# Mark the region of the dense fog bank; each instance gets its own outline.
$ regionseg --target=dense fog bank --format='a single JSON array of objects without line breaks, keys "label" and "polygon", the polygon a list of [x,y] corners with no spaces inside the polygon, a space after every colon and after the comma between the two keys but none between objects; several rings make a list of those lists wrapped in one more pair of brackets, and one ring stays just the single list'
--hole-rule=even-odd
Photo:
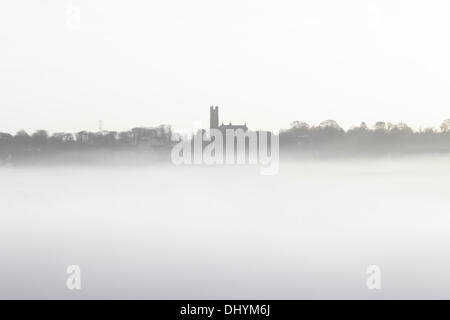
[{"label": "dense fog bank", "polygon": [[[165,165],[133,168],[87,167],[76,166],[43,168],[29,167],[0,168],[2,203],[0,230],[0,298],[115,298],[198,299],[401,298],[450,298],[450,260],[448,254],[450,221],[447,182],[450,178],[449,156],[396,159],[282,162],[278,175],[262,176],[256,166],[232,166],[214,167]],[[66,288],[66,268],[70,265],[79,265],[82,271],[82,291],[71,291]],[[378,265],[382,272],[382,291],[369,291],[366,286],[368,265]]]}]

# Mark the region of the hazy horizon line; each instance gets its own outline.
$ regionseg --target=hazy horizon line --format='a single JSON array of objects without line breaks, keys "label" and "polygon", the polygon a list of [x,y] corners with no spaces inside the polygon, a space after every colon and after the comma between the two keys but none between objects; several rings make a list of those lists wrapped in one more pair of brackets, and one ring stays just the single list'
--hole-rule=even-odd
[{"label": "hazy horizon line", "polygon": [[[334,122],[342,131],[347,132],[359,128],[364,124],[368,130],[378,130],[377,128],[380,124],[384,124],[386,126],[386,130],[389,131],[389,127],[395,128],[404,127],[412,130],[413,132],[418,133],[428,131],[432,131],[436,132],[443,131],[442,127],[447,125],[450,130],[450,119],[445,119],[438,127],[434,126],[414,126],[410,125],[406,122],[401,121],[397,122],[383,121],[378,121],[371,123],[363,121],[358,125],[352,125],[346,128],[338,124],[338,122],[331,119],[323,121],[316,125],[301,121],[296,120],[291,122],[288,128],[284,127],[273,130],[266,130],[268,131],[282,131],[292,129],[294,123],[298,123],[309,126],[307,128],[317,128],[324,127],[325,122]],[[9,131],[4,131],[0,129],[0,134],[16,135],[20,133],[26,133],[29,135],[44,131],[52,135],[64,133],[67,134],[75,134],[85,132],[91,133],[110,132],[110,133],[115,132],[119,133],[122,132],[128,132],[134,129],[152,129],[165,127],[170,128],[173,132],[182,131],[187,131],[182,128],[176,128],[169,123],[157,124],[142,126],[134,126],[126,130],[120,130],[101,128],[94,130],[56,131],[58,130],[53,131],[42,128],[33,130],[20,129],[15,132]],[[199,130],[207,130],[211,128],[201,128],[194,123],[193,128],[194,129],[188,130],[194,133]],[[249,131],[265,130],[266,129],[252,129],[249,126]]]}]

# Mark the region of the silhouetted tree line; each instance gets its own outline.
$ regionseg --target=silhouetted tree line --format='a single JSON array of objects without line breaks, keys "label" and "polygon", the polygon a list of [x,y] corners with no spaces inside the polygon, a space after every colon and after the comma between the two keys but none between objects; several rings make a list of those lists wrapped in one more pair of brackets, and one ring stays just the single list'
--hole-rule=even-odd
[{"label": "silhouetted tree line", "polygon": [[[289,154],[321,156],[346,155],[400,154],[415,153],[450,153],[450,119],[443,121],[439,129],[428,128],[423,130],[414,130],[404,123],[395,124],[383,122],[377,122],[374,126],[370,127],[363,123],[346,131],[333,120],[324,121],[317,126],[311,126],[304,122],[293,121],[289,129],[281,130],[279,135],[280,151]],[[122,132],[108,131],[93,132],[83,131],[74,134],[70,133],[55,133],[50,135],[46,130],[39,130],[31,135],[22,130],[13,135],[6,133],[0,133],[0,163],[4,163],[15,159],[41,155],[48,155],[68,152],[97,151],[101,150],[116,151],[125,150],[159,152],[167,152],[173,144],[171,127],[167,125],[162,125],[157,127],[145,128],[141,127]]]},{"label": "silhouetted tree line", "polygon": [[403,123],[394,124],[386,122],[378,122],[372,127],[368,127],[366,123],[362,122],[360,126],[356,126],[346,131],[341,128],[334,120],[323,121],[319,126],[311,126],[304,122],[296,121],[292,123],[290,129],[280,131],[280,148],[286,151],[298,154],[333,155],[358,155],[391,154],[430,153],[445,153],[450,152],[450,119],[444,121],[441,125],[439,130],[431,128],[414,130],[407,125]]},{"label": "silhouetted tree line", "polygon": [[65,152],[77,152],[93,150],[160,150],[169,147],[171,143],[172,130],[170,126],[163,125],[150,128],[134,128],[129,131],[122,132],[108,131],[93,132],[83,131],[74,134],[70,133],[55,133],[50,136],[46,130],[39,130],[30,135],[26,131],[22,130],[13,135],[6,133],[0,133],[0,159],[4,161],[36,155],[48,155]]}]

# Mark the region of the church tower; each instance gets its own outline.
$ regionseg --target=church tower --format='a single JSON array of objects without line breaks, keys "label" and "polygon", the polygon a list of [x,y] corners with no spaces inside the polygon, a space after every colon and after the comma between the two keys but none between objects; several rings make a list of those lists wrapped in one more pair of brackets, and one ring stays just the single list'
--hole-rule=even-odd
[{"label": "church tower", "polygon": [[215,107],[211,106],[210,109],[210,129],[218,129],[219,127],[219,111],[218,106]]}]

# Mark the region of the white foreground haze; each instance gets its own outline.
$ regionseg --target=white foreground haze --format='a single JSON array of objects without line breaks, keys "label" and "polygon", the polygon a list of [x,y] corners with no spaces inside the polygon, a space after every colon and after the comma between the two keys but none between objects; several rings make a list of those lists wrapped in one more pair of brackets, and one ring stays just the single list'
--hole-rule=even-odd
[{"label": "white foreground haze", "polygon": [[[263,299],[330,298],[450,298],[450,261],[448,255],[450,225],[448,187],[450,170],[447,157],[417,157],[411,158],[281,163],[279,175],[261,176],[256,167],[197,167],[164,165],[143,167],[4,168],[0,170],[2,203],[0,230],[0,298],[80,298]],[[66,268],[70,265],[80,265],[82,272],[82,291],[69,291],[66,287]],[[366,288],[366,267],[377,264],[382,270],[382,289],[371,291]]]}]

